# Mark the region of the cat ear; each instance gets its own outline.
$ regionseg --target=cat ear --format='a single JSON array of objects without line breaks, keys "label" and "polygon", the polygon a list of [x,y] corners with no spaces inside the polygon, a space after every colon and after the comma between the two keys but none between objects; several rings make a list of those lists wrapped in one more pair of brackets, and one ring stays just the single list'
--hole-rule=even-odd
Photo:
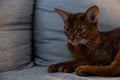
[{"label": "cat ear", "polygon": [[93,6],[91,7],[85,12],[85,16],[88,18],[91,23],[94,23],[98,21],[99,12],[99,8],[97,6]]},{"label": "cat ear", "polygon": [[62,19],[64,23],[65,23],[72,14],[69,12],[67,12],[57,8],[55,8],[55,10],[59,15]]}]

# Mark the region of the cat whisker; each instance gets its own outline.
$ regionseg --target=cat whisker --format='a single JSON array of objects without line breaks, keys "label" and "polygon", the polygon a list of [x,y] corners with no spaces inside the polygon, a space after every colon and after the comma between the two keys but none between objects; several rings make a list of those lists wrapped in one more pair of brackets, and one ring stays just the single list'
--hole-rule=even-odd
[{"label": "cat whisker", "polygon": [[98,42],[90,40],[89,39],[89,43],[93,43],[96,44]]}]

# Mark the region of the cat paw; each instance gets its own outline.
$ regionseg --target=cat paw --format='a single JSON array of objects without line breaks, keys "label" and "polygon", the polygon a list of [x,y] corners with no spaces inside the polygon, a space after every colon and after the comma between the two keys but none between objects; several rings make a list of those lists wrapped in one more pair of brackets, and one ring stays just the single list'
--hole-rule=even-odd
[{"label": "cat paw", "polygon": [[77,75],[82,76],[87,76],[89,74],[88,71],[90,68],[90,66],[80,66],[76,68],[76,71]]},{"label": "cat paw", "polygon": [[48,68],[48,72],[59,72],[70,73],[74,72],[73,68],[69,65],[64,65],[56,64],[52,64],[54,65],[50,65]]},{"label": "cat paw", "polygon": [[48,72],[58,72],[59,64],[54,64],[49,66],[48,67]]},{"label": "cat paw", "polygon": [[70,73],[74,72],[75,70],[69,65],[61,65],[58,69],[59,72]]}]

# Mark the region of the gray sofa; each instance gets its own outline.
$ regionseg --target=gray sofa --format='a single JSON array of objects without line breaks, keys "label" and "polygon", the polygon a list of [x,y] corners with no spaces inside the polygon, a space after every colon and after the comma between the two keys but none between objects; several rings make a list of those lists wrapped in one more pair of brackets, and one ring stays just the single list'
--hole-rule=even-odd
[{"label": "gray sofa", "polygon": [[118,0],[109,0],[109,2],[106,0],[53,0],[5,0],[1,0],[0,5],[0,80],[120,80],[120,78],[118,77],[103,77],[91,76],[87,77],[77,76],[76,73],[48,73],[47,70],[47,66],[51,64],[54,64],[59,62],[71,60],[72,58],[69,52],[66,47],[66,38],[63,32],[63,22],[54,10],[55,7],[72,12],[83,12],[89,7],[93,5],[98,5],[101,11],[99,23],[99,30],[103,31],[107,31],[112,29],[115,28],[120,25],[119,20],[120,22],[120,1]]}]

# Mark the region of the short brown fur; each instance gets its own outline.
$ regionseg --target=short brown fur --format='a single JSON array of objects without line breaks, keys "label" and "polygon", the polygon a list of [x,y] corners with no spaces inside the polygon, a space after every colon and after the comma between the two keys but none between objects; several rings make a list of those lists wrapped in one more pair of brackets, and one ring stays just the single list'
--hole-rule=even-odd
[{"label": "short brown fur", "polygon": [[98,22],[99,8],[96,6],[92,6],[84,13],[79,13],[75,14],[58,9],[55,9],[62,19],[65,25],[64,27],[64,31],[68,39],[67,46],[74,60],[51,65],[48,67],[48,71],[51,72],[64,72],[66,73],[75,71],[78,75],[83,76],[89,75],[104,76],[120,76],[120,28],[115,29],[110,31],[102,32],[98,31]]}]

